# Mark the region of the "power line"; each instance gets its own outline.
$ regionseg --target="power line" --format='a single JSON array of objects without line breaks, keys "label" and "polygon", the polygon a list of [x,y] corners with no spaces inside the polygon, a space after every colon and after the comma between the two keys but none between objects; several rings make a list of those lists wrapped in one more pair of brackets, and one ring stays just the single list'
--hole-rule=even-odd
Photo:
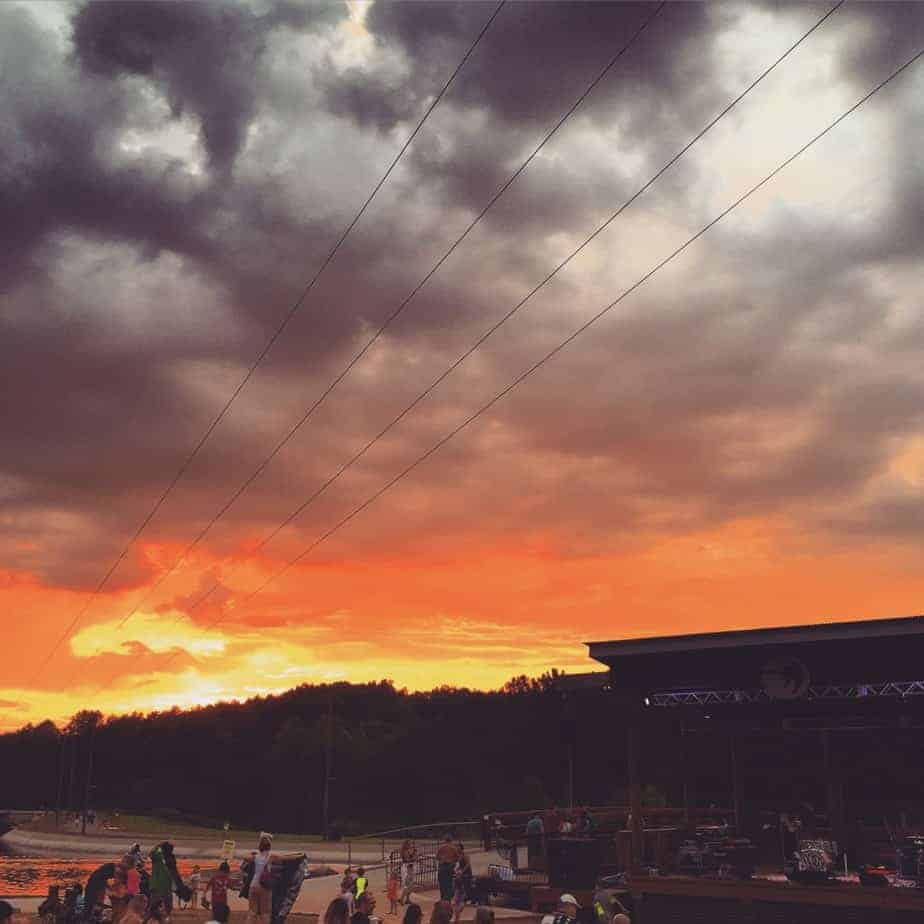
[{"label": "power line", "polygon": [[523,172],[552,138],[635,42],[667,4],[663,0],[597,75],[524,161],[497,191],[477,215],[403,301],[392,312],[373,335],[311,405],[254,471],[230,497],[186,548],[117,625],[120,630],[168,578],[263,472],[276,456],[301,428],[408,305]]},{"label": "power line", "polygon": [[[450,366],[352,457],[345,463],[274,529],[258,543],[253,552],[259,552],[280,532],[294,520],[434,390],[490,337],[525,305],[671,167],[699,140],[726,115],[834,13],[845,1],[840,0],[808,30],[756,78],[685,145],[659,170],[525,296],[483,334]],[[205,595],[193,604],[193,610],[221,585],[217,580]],[[123,626],[128,617],[119,626]]]},{"label": "power line", "polygon": [[[473,413],[377,491],[317,538],[299,554],[240,601],[240,606],[246,605],[267,587],[363,511],[483,414],[496,404],[614,308],[760,189],[924,55],[924,48],[900,66],[773,170],[629,287],[559,344],[517,377],[493,398]],[[224,612],[205,627],[206,631],[213,628],[229,616]],[[213,590],[214,586],[189,609],[195,609]]]},{"label": "power line", "polygon": [[500,0],[493,12],[437,95],[433,100],[408,138],[357,213],[344,230],[314,275],[285,315],[223,407],[178,470],[113,563],[96,586],[88,600],[43,660],[33,678],[34,683],[60,647],[75,630],[94,601],[133,545],[180,481],[198,454],[246,386],[258,367],[299,309],[352,230],[359,221],[402,157],[494,21],[507,1]]}]

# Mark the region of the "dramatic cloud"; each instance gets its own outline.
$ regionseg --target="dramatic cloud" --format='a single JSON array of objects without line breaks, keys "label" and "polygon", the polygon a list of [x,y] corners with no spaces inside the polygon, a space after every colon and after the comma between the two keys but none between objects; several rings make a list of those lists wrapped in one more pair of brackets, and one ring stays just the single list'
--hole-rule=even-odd
[{"label": "dramatic cloud", "polygon": [[[759,3],[655,4],[507,3],[413,143],[225,418],[97,596],[90,595],[191,452],[495,9],[495,3],[138,2],[0,4],[0,212],[5,246],[0,271],[0,389],[4,395],[0,465],[0,603],[6,637],[24,652],[0,692],[0,724],[12,725],[94,701],[109,709],[202,702],[334,677],[486,685],[551,666],[581,669],[585,638],[920,612],[924,394],[920,248],[924,227],[924,63],[912,67],[458,436],[250,601],[253,591],[642,276],[924,45],[924,5],[846,3],[427,398],[266,545],[265,539],[830,9],[830,5]],[[578,110],[376,343],[168,578],[165,573],[413,289],[592,80],[647,20],[651,21]],[[75,632],[36,678],[39,664],[85,606]]]}]

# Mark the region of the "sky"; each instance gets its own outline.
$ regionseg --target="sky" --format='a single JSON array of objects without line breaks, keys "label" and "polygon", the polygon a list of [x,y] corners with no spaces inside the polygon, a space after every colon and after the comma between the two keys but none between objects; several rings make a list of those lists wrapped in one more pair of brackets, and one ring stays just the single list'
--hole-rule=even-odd
[{"label": "sky", "polygon": [[[401,688],[497,687],[515,674],[591,670],[584,641],[924,613],[924,340],[921,248],[924,214],[924,62],[919,61],[477,419],[332,534],[332,528],[924,46],[924,4],[846,3],[585,249],[269,542],[274,531],[831,8],[809,3],[612,4],[506,3],[390,176],[160,508],[129,543],[495,10],[494,3],[15,3],[0,4],[0,396],[0,621],[6,655],[0,680],[0,731],[94,707],[108,713],[181,707],[280,691],[302,683],[391,679]],[[176,567],[175,562],[416,286],[608,62],[656,12],[618,62],[388,328]]]}]

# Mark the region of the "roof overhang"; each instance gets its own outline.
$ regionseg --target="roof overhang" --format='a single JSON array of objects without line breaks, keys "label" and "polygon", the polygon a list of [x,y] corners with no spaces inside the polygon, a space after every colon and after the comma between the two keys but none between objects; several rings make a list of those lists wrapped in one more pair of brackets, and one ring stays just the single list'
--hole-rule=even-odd
[{"label": "roof overhang", "polygon": [[610,687],[650,693],[684,690],[760,690],[782,671],[794,689],[801,684],[865,683],[924,680],[924,617],[848,622],[588,643],[590,657],[610,668]]}]

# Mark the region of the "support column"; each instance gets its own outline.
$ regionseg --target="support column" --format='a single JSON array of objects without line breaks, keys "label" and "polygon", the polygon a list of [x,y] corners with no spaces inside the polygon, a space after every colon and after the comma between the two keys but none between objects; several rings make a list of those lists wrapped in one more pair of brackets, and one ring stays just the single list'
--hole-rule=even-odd
[{"label": "support column", "polygon": [[633,702],[626,711],[627,723],[627,762],[629,797],[631,844],[631,865],[633,869],[641,868],[643,856],[643,831],[641,789],[639,778],[639,758],[640,754],[639,731],[639,709]]},{"label": "support column", "polygon": [[681,722],[681,751],[682,769],[684,822],[687,829],[694,831],[697,823],[696,806],[697,802],[696,787],[696,763],[694,759],[695,750],[692,730],[687,728],[685,722]]},{"label": "support column", "polygon": [[733,732],[729,738],[730,763],[731,767],[732,787],[732,804],[734,817],[735,833],[737,837],[742,836],[741,827],[741,787],[738,756],[738,740]]},{"label": "support column", "polygon": [[844,839],[845,834],[842,777],[840,769],[833,760],[830,729],[823,729],[822,734],[826,798],[826,809],[833,837],[842,849],[846,846]]}]

